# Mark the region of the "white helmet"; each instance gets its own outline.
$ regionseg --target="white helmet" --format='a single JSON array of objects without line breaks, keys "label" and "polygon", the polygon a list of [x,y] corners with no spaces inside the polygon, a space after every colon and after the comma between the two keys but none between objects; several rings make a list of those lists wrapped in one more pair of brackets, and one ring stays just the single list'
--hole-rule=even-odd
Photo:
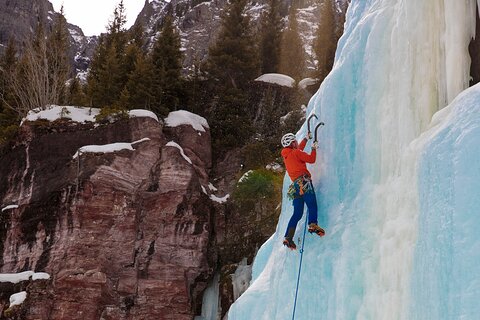
[{"label": "white helmet", "polygon": [[288,133],[284,135],[281,140],[281,143],[283,147],[288,147],[294,141],[296,141],[296,136],[292,133]]}]

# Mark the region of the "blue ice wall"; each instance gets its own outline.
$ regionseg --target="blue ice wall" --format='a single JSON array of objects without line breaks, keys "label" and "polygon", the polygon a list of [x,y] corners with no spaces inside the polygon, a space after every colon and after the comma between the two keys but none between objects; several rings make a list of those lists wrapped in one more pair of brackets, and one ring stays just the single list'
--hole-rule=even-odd
[{"label": "blue ice wall", "polygon": [[411,319],[478,319],[480,315],[480,137],[480,86],[475,86],[461,94],[451,105],[449,112],[425,147],[420,159],[419,182],[421,215],[419,217],[419,226],[412,281],[412,302]]},{"label": "blue ice wall", "polygon": [[[319,223],[326,228],[327,234],[323,239],[313,235],[302,236],[306,220],[301,220],[296,231],[295,240],[299,246],[305,246],[295,319],[450,319],[444,315],[459,315],[446,306],[428,307],[433,295],[451,305],[452,297],[447,289],[461,284],[449,283],[456,271],[462,273],[466,267],[449,264],[437,256],[434,279],[430,280],[429,254],[434,254],[437,239],[445,237],[445,245],[435,251],[449,258],[462,251],[448,239],[448,233],[439,233],[433,229],[424,233],[425,224],[445,228],[445,220],[452,219],[447,209],[459,203],[460,195],[451,198],[448,192],[460,192],[446,188],[435,189],[438,183],[427,183],[428,179],[448,182],[463,171],[450,169],[441,163],[428,164],[427,150],[437,143],[433,139],[438,128],[430,130],[432,117],[468,86],[469,74],[468,48],[475,20],[473,0],[352,0],[348,12],[344,35],[340,40],[333,69],[309,104],[307,114],[314,113],[327,125],[320,130],[320,146],[317,162],[310,167],[319,205]],[[254,260],[252,285],[232,306],[228,315],[228,320],[273,320],[291,319],[300,257],[299,252],[291,252],[282,246],[283,235],[293,210],[292,203],[285,197],[290,180],[286,175],[283,190],[282,212],[275,233],[259,251]],[[429,202],[442,206],[442,200],[447,212],[443,220],[428,221]],[[449,107],[438,114],[436,121],[442,123]],[[462,296],[462,301],[480,299],[476,294]],[[306,133],[306,123],[296,134],[302,140]],[[473,257],[461,263],[467,266],[476,262]],[[435,310],[437,318],[431,318],[427,310]],[[472,292],[479,288],[473,283]],[[434,195],[439,190],[446,194]],[[462,282],[470,279],[463,275]]]}]

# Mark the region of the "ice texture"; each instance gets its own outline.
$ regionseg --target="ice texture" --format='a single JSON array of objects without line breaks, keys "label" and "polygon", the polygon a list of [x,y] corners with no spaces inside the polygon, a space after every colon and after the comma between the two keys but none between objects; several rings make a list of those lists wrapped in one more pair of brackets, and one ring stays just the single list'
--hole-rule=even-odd
[{"label": "ice texture", "polygon": [[[295,319],[473,319],[478,316],[480,295],[479,242],[476,230],[480,228],[478,189],[480,174],[479,150],[480,142],[478,107],[480,100],[477,88],[470,89],[451,102],[468,87],[470,62],[468,46],[475,31],[475,1],[437,0],[353,0],[348,10],[344,36],[339,41],[333,69],[309,103],[306,114],[313,112],[326,124],[319,133],[320,146],[316,163],[310,167],[319,205],[319,224],[326,228],[327,235],[322,238],[309,234],[303,239],[304,217],[298,224],[294,240],[305,245]],[[227,315],[229,320],[266,319],[291,319],[300,257],[298,252],[292,252],[281,246],[285,228],[293,210],[291,202],[284,196],[290,182],[286,175],[283,188],[282,211],[275,234],[261,247],[255,259],[251,286],[234,304]],[[306,135],[305,123],[297,134],[298,139]]]}]

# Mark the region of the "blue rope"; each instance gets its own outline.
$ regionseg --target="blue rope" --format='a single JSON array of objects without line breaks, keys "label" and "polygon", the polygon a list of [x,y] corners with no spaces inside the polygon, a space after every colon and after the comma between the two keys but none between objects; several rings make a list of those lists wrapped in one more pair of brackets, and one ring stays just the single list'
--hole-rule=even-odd
[{"label": "blue rope", "polygon": [[300,277],[301,273],[302,264],[304,248],[306,231],[307,227],[307,221],[308,215],[306,215],[304,231],[302,245],[300,252],[301,258],[300,256],[300,261],[298,274],[296,288],[294,304],[293,312],[292,316],[292,320],[296,319],[295,318],[295,315],[297,299],[298,294]]}]

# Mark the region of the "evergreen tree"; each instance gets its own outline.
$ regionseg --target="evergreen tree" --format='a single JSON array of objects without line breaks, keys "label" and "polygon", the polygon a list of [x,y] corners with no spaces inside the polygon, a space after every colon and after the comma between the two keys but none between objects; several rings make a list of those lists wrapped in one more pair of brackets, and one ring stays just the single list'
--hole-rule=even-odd
[{"label": "evergreen tree", "polygon": [[67,97],[66,101],[68,105],[79,106],[86,106],[88,103],[87,98],[86,96],[82,85],[77,77],[74,77],[72,81],[70,83],[67,89]]},{"label": "evergreen tree", "polygon": [[113,18],[110,22],[107,29],[107,33],[101,36],[99,42],[94,58],[92,62],[87,84],[89,97],[91,105],[99,107],[113,107],[117,105],[123,90],[128,80],[128,74],[132,69],[134,59],[130,59],[131,65],[126,64],[127,60],[125,54],[128,40],[128,36],[125,27],[126,19],[125,8],[123,4],[123,0],[121,0],[119,4],[114,11]]},{"label": "evergreen tree", "polygon": [[282,36],[282,42],[280,58],[280,73],[282,73],[290,76],[296,80],[301,80],[305,72],[305,54],[302,41],[300,37],[298,23],[296,15],[297,11],[296,4],[291,5],[288,20],[288,25]]},{"label": "evergreen tree", "polygon": [[320,84],[331,70],[333,66],[336,48],[337,36],[335,29],[335,23],[334,2],[331,0],[323,0],[320,9],[320,19],[317,30],[317,33],[314,45],[314,50],[317,60],[316,77],[320,80]]},{"label": "evergreen tree", "polygon": [[122,83],[127,83],[130,76],[135,70],[137,61],[140,55],[144,55],[143,48],[145,41],[143,28],[142,24],[135,24],[132,28],[128,35],[128,42],[126,46],[125,52],[122,63],[124,70],[123,74],[127,78],[122,80]]},{"label": "evergreen tree", "polygon": [[182,58],[180,38],[173,24],[173,18],[168,14],[165,18],[160,35],[155,43],[151,57],[154,68],[154,76],[153,81],[155,88],[155,97],[152,106],[152,110],[161,115],[166,115],[169,111],[177,109],[180,101],[179,98],[182,92],[183,82],[181,75],[182,65]]},{"label": "evergreen tree", "polygon": [[228,88],[237,88],[242,89],[246,88],[247,84],[257,76],[259,71],[255,43],[253,39],[250,21],[250,16],[245,12],[246,0],[232,0],[229,4],[226,10],[226,14],[222,17],[222,27],[218,38],[216,42],[209,50],[209,56],[207,64],[207,70],[211,76],[220,86]]},{"label": "evergreen tree", "polygon": [[249,15],[245,12],[246,0],[231,0],[222,19],[222,26],[217,41],[209,50],[209,55],[207,63],[207,71],[214,84],[214,89],[216,97],[209,121],[212,125],[212,136],[214,153],[221,155],[229,149],[243,145],[247,140],[251,133],[250,115],[252,111],[249,107],[246,91],[248,85],[259,73],[257,50],[252,34]]},{"label": "evergreen tree", "polygon": [[120,104],[129,109],[152,109],[152,104],[155,97],[153,88],[154,70],[154,66],[150,59],[141,54],[138,54],[134,70],[130,73],[128,82],[122,92]]},{"label": "evergreen tree", "polygon": [[279,0],[269,0],[269,9],[262,15],[261,19],[260,42],[260,49],[261,71],[263,74],[268,73],[274,73],[278,72],[280,49],[283,24],[280,14],[280,5]]}]

